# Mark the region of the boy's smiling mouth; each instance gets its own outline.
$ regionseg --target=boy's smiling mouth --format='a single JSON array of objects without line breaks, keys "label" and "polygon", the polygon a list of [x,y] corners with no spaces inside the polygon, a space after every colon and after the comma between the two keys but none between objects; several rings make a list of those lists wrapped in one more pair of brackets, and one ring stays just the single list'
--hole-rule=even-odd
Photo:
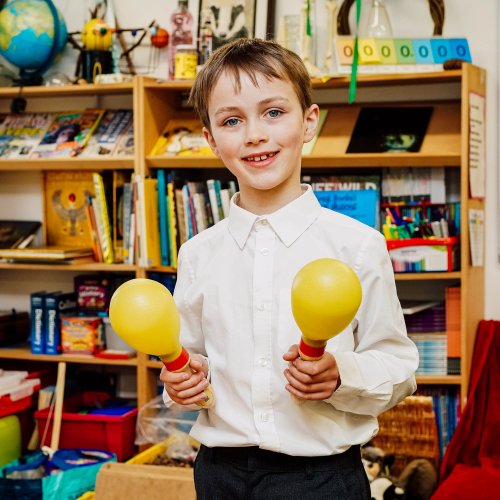
[{"label": "boy's smiling mouth", "polygon": [[278,154],[278,151],[274,152],[272,152],[260,153],[256,155],[252,155],[244,157],[243,160],[250,162],[257,162],[267,160],[271,158],[272,158]]}]

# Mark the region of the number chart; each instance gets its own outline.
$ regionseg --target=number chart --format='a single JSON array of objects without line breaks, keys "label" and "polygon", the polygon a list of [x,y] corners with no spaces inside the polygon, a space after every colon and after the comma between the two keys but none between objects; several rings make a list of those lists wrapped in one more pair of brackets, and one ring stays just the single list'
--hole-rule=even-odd
[{"label": "number chart", "polygon": [[[359,74],[378,73],[429,72],[443,70],[443,62],[453,59],[459,59],[468,62],[472,62],[468,43],[465,38],[420,38],[416,39],[400,38],[383,39],[379,38],[358,38],[358,70]],[[347,74],[351,72],[354,54],[355,39],[350,37],[337,37],[334,42],[337,56],[337,67],[338,73]]]}]

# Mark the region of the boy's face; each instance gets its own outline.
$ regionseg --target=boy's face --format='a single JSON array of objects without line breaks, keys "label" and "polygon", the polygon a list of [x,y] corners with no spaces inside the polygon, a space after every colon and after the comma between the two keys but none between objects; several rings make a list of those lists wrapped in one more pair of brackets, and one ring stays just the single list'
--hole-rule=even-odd
[{"label": "boy's face", "polygon": [[241,195],[240,201],[265,207],[266,201],[271,199],[275,209],[277,201],[282,206],[300,195],[300,182],[301,152],[303,144],[313,138],[317,127],[318,107],[314,104],[304,113],[293,87],[289,81],[278,79],[267,80],[263,75],[257,75],[258,86],[254,85],[246,73],[240,72],[241,89],[238,93],[235,89],[234,79],[231,74],[223,73],[212,90],[208,105],[211,131],[204,129],[205,136],[216,155],[221,158],[225,165],[237,178]]}]

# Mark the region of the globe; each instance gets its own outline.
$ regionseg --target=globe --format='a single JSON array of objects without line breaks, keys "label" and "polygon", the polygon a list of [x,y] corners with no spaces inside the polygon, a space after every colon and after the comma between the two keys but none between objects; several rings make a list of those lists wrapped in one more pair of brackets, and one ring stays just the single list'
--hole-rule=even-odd
[{"label": "globe", "polygon": [[25,85],[41,83],[43,73],[51,66],[55,59],[64,49],[67,39],[67,28],[64,20],[53,4],[51,0],[9,0],[0,12],[0,54],[10,63],[19,69],[20,83]]}]

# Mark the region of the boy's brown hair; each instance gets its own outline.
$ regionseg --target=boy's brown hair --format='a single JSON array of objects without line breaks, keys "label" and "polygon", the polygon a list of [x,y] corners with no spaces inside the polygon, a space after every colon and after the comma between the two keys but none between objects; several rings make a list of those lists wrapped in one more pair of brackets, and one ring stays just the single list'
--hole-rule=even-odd
[{"label": "boy's brown hair", "polygon": [[241,38],[224,45],[215,51],[198,74],[191,90],[189,101],[199,115],[204,126],[211,131],[208,109],[208,104],[211,93],[221,74],[226,71],[234,77],[235,92],[241,90],[240,71],[247,74],[255,86],[257,86],[257,75],[264,75],[268,80],[273,78],[287,80],[292,84],[304,112],[312,105],[312,94],[310,77],[301,58],[296,54],[273,41],[267,41],[260,39]]}]

